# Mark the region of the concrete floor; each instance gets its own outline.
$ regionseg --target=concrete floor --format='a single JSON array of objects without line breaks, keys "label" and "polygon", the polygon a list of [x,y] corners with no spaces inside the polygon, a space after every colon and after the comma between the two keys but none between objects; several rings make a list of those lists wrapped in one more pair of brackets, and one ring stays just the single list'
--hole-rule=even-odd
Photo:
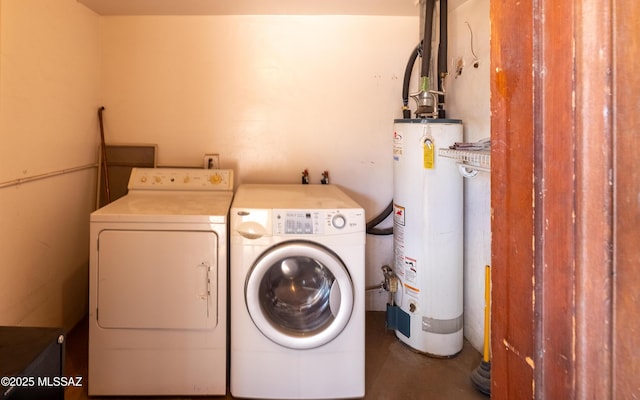
[{"label": "concrete floor", "polygon": [[[489,399],[475,390],[470,381],[470,373],[480,364],[481,356],[466,340],[462,352],[452,359],[436,359],[415,352],[397,340],[394,333],[385,329],[385,312],[368,311],[366,315],[366,399],[410,400],[415,399],[444,400]],[[86,319],[67,335],[65,376],[83,376],[85,384],[81,387],[68,387],[65,393],[65,400],[88,400],[86,381],[87,367],[88,320]],[[229,394],[225,397],[193,397],[195,399],[233,399]],[[140,399],[133,397],[108,397],[115,400]],[[170,400],[176,397],[164,397],[161,399]],[[192,397],[181,397],[180,399],[191,399]],[[153,397],[142,397],[147,400]]]}]

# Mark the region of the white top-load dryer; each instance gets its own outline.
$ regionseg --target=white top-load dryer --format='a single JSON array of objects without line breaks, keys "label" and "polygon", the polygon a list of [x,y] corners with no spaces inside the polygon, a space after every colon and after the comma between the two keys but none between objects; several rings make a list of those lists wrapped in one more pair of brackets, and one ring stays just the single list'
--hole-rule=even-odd
[{"label": "white top-load dryer", "polygon": [[134,168],[131,174],[127,195],[92,213],[90,217],[89,354],[88,391],[90,395],[218,395],[226,393],[227,345],[227,218],[233,195],[233,175],[231,170],[177,169],[148,169]]},{"label": "white top-load dryer", "polygon": [[233,397],[293,399],[352,398],[364,396],[365,354],[365,210],[334,185],[274,185],[239,185],[230,214],[230,299],[231,303],[230,372],[230,390]]}]

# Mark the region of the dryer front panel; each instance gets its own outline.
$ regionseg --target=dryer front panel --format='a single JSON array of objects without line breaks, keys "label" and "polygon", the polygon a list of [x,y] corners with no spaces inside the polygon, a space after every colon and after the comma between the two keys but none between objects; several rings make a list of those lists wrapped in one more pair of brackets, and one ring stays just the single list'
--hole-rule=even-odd
[{"label": "dryer front panel", "polygon": [[162,231],[106,230],[99,233],[98,265],[97,322],[102,328],[133,329],[171,329],[184,330],[211,329],[217,325],[217,237],[214,232],[200,231]]},{"label": "dryer front panel", "polygon": [[329,342],[339,335],[348,323],[353,309],[354,297],[352,280],[345,265],[335,253],[319,244],[307,241],[287,241],[274,246],[261,255],[248,273],[245,288],[245,298],[248,311],[256,327],[268,338],[278,344],[292,349],[306,349],[318,347]]}]

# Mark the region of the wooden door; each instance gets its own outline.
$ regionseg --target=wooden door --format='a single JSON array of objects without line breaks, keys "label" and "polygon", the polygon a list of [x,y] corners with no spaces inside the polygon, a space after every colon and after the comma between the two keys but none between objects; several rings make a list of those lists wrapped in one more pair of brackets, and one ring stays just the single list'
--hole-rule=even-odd
[{"label": "wooden door", "polygon": [[492,199],[492,397],[496,399],[545,398],[629,398],[640,393],[639,339],[640,237],[640,158],[633,155],[640,147],[640,103],[638,99],[640,80],[632,69],[640,54],[639,6],[635,0],[602,1],[491,0]]}]

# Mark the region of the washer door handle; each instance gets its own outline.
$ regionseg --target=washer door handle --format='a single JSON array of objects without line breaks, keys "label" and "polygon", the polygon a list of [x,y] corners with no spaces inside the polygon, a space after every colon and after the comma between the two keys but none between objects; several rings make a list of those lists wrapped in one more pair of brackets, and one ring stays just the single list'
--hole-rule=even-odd
[{"label": "washer door handle", "polygon": [[341,299],[341,295],[340,286],[337,279],[333,281],[330,291],[329,305],[331,312],[334,317],[338,314],[340,307]]},{"label": "washer door handle", "polygon": [[236,231],[243,237],[249,239],[257,239],[267,234],[267,231],[264,226],[254,221],[246,221],[241,223],[236,227]]}]

